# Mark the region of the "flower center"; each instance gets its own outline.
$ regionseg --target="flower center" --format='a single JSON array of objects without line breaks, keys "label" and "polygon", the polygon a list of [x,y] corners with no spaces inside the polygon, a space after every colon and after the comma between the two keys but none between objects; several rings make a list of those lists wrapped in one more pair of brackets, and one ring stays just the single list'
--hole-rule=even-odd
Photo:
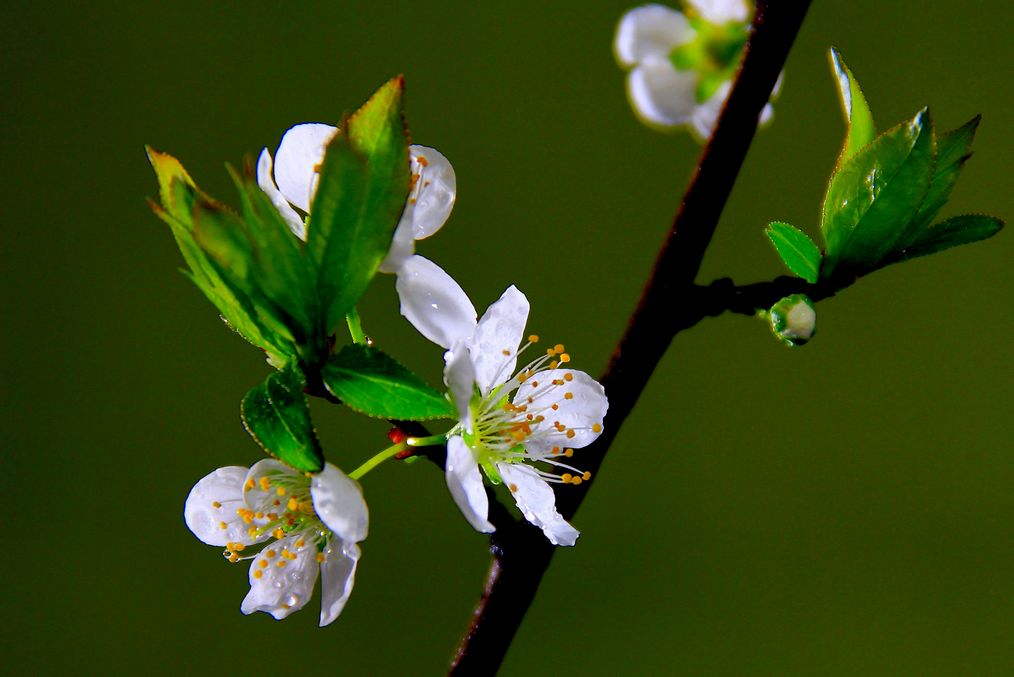
[{"label": "flower center", "polygon": [[[310,489],[310,479],[302,474],[271,471],[257,478],[249,477],[243,487],[246,506],[236,508],[236,513],[248,527],[247,531],[250,539],[257,539],[268,533],[276,540],[289,539],[294,551],[300,551],[309,544],[318,551],[317,559],[322,562],[323,552],[331,536],[331,532],[321,521],[314,510]],[[232,562],[264,555],[258,564],[265,567],[261,562],[276,560],[276,567],[285,567],[289,561],[296,559],[296,554],[284,546],[280,552],[270,546],[251,556],[240,556],[246,546],[241,543],[228,543],[224,554]],[[260,578],[255,570],[255,577]]]},{"label": "flower center", "polygon": [[[560,402],[572,400],[574,395],[569,386],[575,376],[569,371],[556,371],[560,365],[570,362],[571,358],[562,344],[557,344],[519,369],[513,377],[484,396],[476,390],[470,405],[474,431],[465,438],[488,477],[495,483],[502,481],[495,465],[501,463],[538,462],[569,471],[562,474],[534,468],[545,481],[576,484],[590,479],[590,473],[581,471],[559,460],[573,456],[574,449],[543,443],[532,446],[533,441],[559,438],[572,439],[577,433],[553,416],[560,408]],[[537,335],[531,335],[518,352],[518,356],[539,341]],[[548,446],[549,452],[535,451]]]}]

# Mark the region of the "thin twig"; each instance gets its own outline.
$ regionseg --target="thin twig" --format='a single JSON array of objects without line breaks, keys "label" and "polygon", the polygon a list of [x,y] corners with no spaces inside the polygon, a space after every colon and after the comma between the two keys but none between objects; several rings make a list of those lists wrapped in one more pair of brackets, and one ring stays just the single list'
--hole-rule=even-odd
[{"label": "thin twig", "polygon": [[[595,473],[601,464],[608,449],[676,333],[699,320],[707,304],[702,303],[701,287],[693,285],[704,255],[754,135],[761,110],[767,102],[811,1],[803,0],[777,2],[758,0],[752,31],[739,72],[713,136],[703,152],[639,304],[601,380],[611,401],[602,436],[581,452],[585,467]],[[496,673],[555,552],[539,530],[525,523],[515,523],[490,535],[493,560],[481,600],[453,659],[450,672],[455,675],[486,675]],[[588,491],[570,488],[558,495],[557,506],[566,519],[572,518]]]}]

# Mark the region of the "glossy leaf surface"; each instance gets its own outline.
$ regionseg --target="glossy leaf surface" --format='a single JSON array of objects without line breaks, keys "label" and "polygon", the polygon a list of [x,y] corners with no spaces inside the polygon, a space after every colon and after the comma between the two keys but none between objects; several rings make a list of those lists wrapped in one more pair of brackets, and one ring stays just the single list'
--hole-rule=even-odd
[{"label": "glossy leaf surface", "polygon": [[811,283],[817,282],[820,267],[821,255],[817,246],[807,235],[797,228],[787,223],[781,222],[772,222],[765,231],[782,260],[791,272]]},{"label": "glossy leaf surface", "polygon": [[831,64],[838,84],[839,94],[848,127],[845,141],[836,165],[838,168],[876,137],[876,131],[872,113],[858,82],[837,50],[832,48],[830,52]]},{"label": "glossy leaf surface", "polygon": [[345,347],[326,364],[322,372],[324,383],[328,390],[355,411],[372,416],[400,420],[418,420],[454,417],[454,408],[443,394],[433,389],[409,370],[382,351],[366,346],[354,344]]},{"label": "glossy leaf surface", "polygon": [[302,376],[294,366],[273,373],[261,384],[250,390],[242,400],[241,413],[244,425],[251,436],[266,452],[298,470],[306,472],[317,472],[323,469],[324,459],[311,419],[307,401],[303,391],[304,384]]}]

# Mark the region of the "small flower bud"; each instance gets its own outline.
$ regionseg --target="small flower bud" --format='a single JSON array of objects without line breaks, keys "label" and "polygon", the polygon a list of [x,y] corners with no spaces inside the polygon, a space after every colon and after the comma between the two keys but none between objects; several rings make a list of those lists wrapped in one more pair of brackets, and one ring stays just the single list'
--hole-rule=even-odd
[{"label": "small flower bud", "polygon": [[806,343],[815,335],[816,325],[816,311],[813,303],[806,295],[796,294],[780,299],[768,312],[768,317],[772,331],[782,341],[791,346],[798,346]]}]

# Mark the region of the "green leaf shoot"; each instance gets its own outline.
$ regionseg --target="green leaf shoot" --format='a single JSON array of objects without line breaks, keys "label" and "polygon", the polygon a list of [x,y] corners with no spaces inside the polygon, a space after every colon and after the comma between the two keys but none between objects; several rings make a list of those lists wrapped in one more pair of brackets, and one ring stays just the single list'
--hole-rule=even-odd
[{"label": "green leaf shoot", "polygon": [[787,223],[781,222],[771,222],[765,232],[788,269],[794,274],[810,283],[817,283],[820,266],[821,255],[818,247],[807,235],[797,228]]},{"label": "green leaf shoot", "polygon": [[303,390],[304,384],[303,377],[296,367],[290,366],[280,371],[270,374],[264,382],[250,390],[241,401],[241,413],[243,424],[253,439],[269,454],[298,470],[311,473],[318,472],[324,468],[324,457],[313,426],[307,401]]},{"label": "green leaf shoot", "polygon": [[932,179],[925,199],[914,220],[912,230],[913,240],[929,225],[949,198],[966,161],[971,157],[971,145],[982,116],[977,116],[959,128],[954,130],[937,139],[937,158]]},{"label": "green leaf shoot", "polygon": [[832,176],[823,204],[821,228],[826,241],[825,261],[821,272],[824,277],[830,276],[840,264],[857,272],[872,269],[901,242],[906,242],[907,231],[928,190],[933,169],[934,157],[932,137],[932,123],[928,109],[924,109],[911,120],[886,131],[844,163]]},{"label": "green leaf shoot", "polygon": [[1005,223],[997,217],[985,215],[961,215],[945,220],[926,229],[914,243],[898,253],[898,260],[906,260],[935,253],[957,246],[987,239],[1000,231]]},{"label": "green leaf shoot", "polygon": [[419,420],[455,417],[455,411],[448,399],[441,393],[431,388],[421,379],[381,350],[353,343],[345,347],[328,361],[322,371],[324,383],[328,390],[355,411],[369,416],[399,420]]},{"label": "green leaf shoot", "polygon": [[839,95],[848,127],[844,144],[836,164],[838,168],[876,137],[876,130],[871,110],[858,82],[836,48],[831,48],[830,59],[838,87]]}]

